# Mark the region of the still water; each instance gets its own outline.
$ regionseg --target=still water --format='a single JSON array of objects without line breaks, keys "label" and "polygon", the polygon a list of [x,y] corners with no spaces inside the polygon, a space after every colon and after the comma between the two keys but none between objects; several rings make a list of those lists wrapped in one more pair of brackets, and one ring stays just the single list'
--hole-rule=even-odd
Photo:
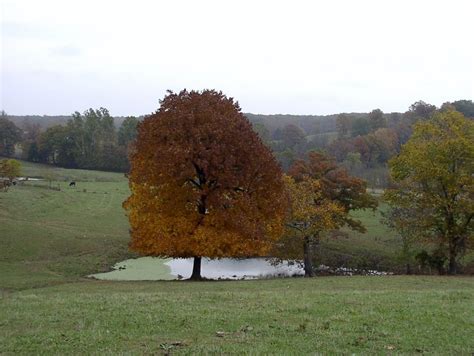
[{"label": "still water", "polygon": [[[162,280],[185,279],[190,277],[193,265],[193,259],[166,259],[150,257],[144,257],[136,259],[130,259],[116,264],[111,272],[95,274],[88,277],[104,280],[121,280],[125,281],[138,280]],[[284,276],[303,275],[305,271],[297,264],[292,264],[284,263],[274,266],[264,258],[236,259],[225,258],[218,260],[202,259],[201,275],[205,278],[212,279],[248,279],[265,278],[275,276]]]}]

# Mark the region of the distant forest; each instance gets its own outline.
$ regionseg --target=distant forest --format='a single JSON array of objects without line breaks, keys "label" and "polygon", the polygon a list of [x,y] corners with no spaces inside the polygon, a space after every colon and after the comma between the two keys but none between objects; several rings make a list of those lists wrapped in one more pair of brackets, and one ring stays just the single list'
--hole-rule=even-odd
[{"label": "distant forest", "polygon": [[[418,100],[403,113],[385,113],[376,108],[369,113],[343,113],[323,116],[311,115],[260,115],[248,113],[244,114],[250,121],[263,142],[271,148],[283,169],[287,170],[294,161],[304,157],[310,151],[320,151],[332,155],[354,175],[366,179],[371,187],[384,187],[388,185],[387,163],[389,159],[400,152],[400,148],[410,137],[413,124],[420,120],[429,120],[438,107]],[[70,116],[41,116],[37,115],[17,116],[2,112],[0,119],[0,156],[12,157],[69,168],[77,168],[124,172],[129,170],[128,154],[136,134],[137,126],[144,116],[112,117],[105,108],[87,110],[83,113],[76,112]],[[469,118],[474,118],[474,104],[472,100],[460,100],[445,104],[441,108],[449,105]]]}]

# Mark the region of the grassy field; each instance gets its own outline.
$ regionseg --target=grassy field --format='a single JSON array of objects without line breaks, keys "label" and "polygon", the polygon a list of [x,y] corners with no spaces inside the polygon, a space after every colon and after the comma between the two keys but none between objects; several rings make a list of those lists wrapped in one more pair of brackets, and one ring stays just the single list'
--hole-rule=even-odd
[{"label": "grassy field", "polygon": [[[121,204],[130,192],[123,174],[61,169],[25,163],[24,175],[53,179],[52,186],[61,190],[49,190],[49,181],[31,181],[0,195],[0,354],[80,354],[255,353],[262,354],[355,353],[414,353],[471,354],[474,350],[474,279],[470,277],[449,278],[424,276],[296,278],[255,281],[221,282],[111,282],[88,280],[85,275],[107,270],[116,262],[134,256],[128,250],[128,225]],[[349,259],[366,254],[384,261],[396,261],[399,240],[379,223],[378,213],[365,212],[360,215],[369,228],[368,234],[355,234],[326,241],[324,247],[326,252]],[[67,187],[70,180],[78,182],[76,188]]]},{"label": "grassy field", "polygon": [[[61,187],[60,191],[48,189],[50,183],[46,181],[30,181],[21,186],[16,186],[6,193],[0,192],[0,237],[1,241],[0,262],[0,289],[19,289],[72,281],[94,272],[108,270],[114,263],[132,256],[126,247],[129,239],[128,230],[128,223],[121,205],[129,194],[127,181],[123,174],[77,170],[68,170],[33,164],[24,164],[24,175],[37,177],[52,176],[56,181],[52,182],[52,187]],[[73,179],[78,185],[74,188],[67,185]]]},{"label": "grassy field", "polygon": [[414,353],[471,355],[474,350],[474,282],[473,278],[422,277],[393,276],[389,277],[331,277],[311,279],[293,278],[276,280],[225,282],[115,282],[90,281],[4,294],[0,301],[0,353],[87,354],[156,354],[169,352],[189,354],[202,353],[292,354],[327,353],[363,354]]},{"label": "grassy field", "polygon": [[[16,186],[6,193],[0,192],[0,232],[2,247],[0,254],[0,289],[19,289],[73,281],[77,280],[88,274],[106,271],[117,262],[133,256],[128,250],[128,223],[121,205],[129,194],[127,181],[123,174],[117,173],[66,169],[37,164],[22,162],[24,176],[46,178],[44,181],[30,181],[20,186]],[[379,213],[359,212],[359,216],[368,226],[368,234],[349,233],[349,237],[333,238],[323,241],[321,262],[336,262],[355,267],[366,264],[376,265],[378,261],[383,261],[378,269],[392,268],[397,262],[398,240],[394,234],[381,224]],[[68,183],[73,180],[77,183],[76,187],[69,187]],[[49,186],[62,190],[48,190]]]},{"label": "grassy field", "polygon": [[374,212],[369,210],[353,212],[353,216],[361,220],[367,229],[367,233],[359,233],[345,228],[341,230],[346,234],[331,234],[323,239],[318,259],[323,264],[384,271],[403,271],[403,267],[400,261],[401,241],[395,232],[381,223],[381,210],[387,207],[382,203],[378,210]]}]

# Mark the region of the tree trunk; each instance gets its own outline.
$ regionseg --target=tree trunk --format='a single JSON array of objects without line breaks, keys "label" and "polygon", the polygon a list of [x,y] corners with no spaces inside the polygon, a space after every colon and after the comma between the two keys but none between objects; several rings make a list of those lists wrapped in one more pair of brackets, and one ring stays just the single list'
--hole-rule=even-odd
[{"label": "tree trunk", "polygon": [[305,277],[314,277],[314,272],[312,262],[311,249],[310,242],[310,238],[311,237],[307,236],[304,239],[304,267]]},{"label": "tree trunk", "polygon": [[192,274],[190,278],[190,280],[202,280],[201,273],[201,257],[194,257],[193,268]]},{"label": "tree trunk", "polygon": [[454,242],[451,242],[449,248],[449,260],[448,273],[449,275],[453,275],[457,274],[457,264],[456,259],[457,255],[456,246]]},{"label": "tree trunk", "polygon": [[406,263],[406,273],[407,275],[411,275],[412,274],[411,265],[408,263]]}]

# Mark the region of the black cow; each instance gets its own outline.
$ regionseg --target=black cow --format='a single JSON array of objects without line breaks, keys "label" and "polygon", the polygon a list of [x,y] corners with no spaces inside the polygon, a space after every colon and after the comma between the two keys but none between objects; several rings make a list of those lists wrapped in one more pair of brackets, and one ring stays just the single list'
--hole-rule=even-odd
[{"label": "black cow", "polygon": [[69,187],[75,187],[76,186],[76,182],[74,181],[73,181],[69,183]]}]

